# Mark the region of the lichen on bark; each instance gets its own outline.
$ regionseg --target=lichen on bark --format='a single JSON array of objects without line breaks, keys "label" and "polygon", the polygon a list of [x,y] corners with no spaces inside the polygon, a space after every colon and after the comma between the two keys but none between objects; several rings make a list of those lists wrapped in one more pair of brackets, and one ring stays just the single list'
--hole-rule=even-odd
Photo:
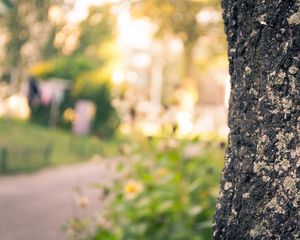
[{"label": "lichen on bark", "polygon": [[300,88],[300,0],[283,0],[223,0],[222,4],[224,21],[228,44],[229,69],[231,77],[231,92],[229,112],[229,123],[230,131],[221,183],[221,190],[217,204],[213,228],[214,240],[225,239],[231,240],[256,239],[300,239],[300,96],[299,92]]}]

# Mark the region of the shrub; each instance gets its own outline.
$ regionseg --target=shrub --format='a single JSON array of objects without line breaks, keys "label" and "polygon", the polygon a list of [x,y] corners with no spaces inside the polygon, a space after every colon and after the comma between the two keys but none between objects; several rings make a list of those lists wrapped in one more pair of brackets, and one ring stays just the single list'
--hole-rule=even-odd
[{"label": "shrub", "polygon": [[[121,172],[121,177],[113,185],[109,190],[104,186],[103,193],[111,192],[113,196],[113,201],[111,201],[105,213],[102,217],[104,220],[97,223],[97,230],[93,239],[109,240],[112,239],[122,239],[126,240],[133,239],[145,240],[176,239],[184,240],[189,239],[193,240],[211,239],[212,235],[211,227],[213,214],[216,202],[218,192],[219,178],[223,160],[222,162],[223,151],[217,147],[207,147],[203,144],[182,142],[174,149],[174,143],[171,143],[152,140],[148,150],[142,149],[143,154],[135,155],[132,160],[120,163],[118,168]],[[193,147],[198,149],[198,155],[189,154],[183,154]]]}]

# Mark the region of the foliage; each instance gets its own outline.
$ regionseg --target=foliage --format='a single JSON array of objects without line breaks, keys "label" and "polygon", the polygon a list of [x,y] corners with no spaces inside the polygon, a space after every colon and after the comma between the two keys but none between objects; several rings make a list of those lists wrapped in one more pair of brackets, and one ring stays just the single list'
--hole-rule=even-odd
[{"label": "foliage", "polygon": [[104,59],[108,62],[111,56],[105,56],[103,46],[108,42],[113,42],[116,34],[116,20],[115,16],[111,12],[111,5],[107,4],[100,7],[90,7],[88,16],[85,20],[81,22],[80,27],[80,31],[81,33],[79,39],[79,43],[74,53],[77,54],[83,54],[88,56],[94,59]]},{"label": "foliage", "polygon": [[2,26],[3,27],[8,31],[8,34],[11,40],[5,45],[6,60],[11,67],[19,66],[21,63],[21,49],[24,44],[29,40],[29,38],[26,25],[24,21],[23,20],[23,16],[20,16],[18,9],[19,9],[18,5],[13,5],[10,9],[6,14],[3,20],[1,20]]},{"label": "foliage", "polygon": [[92,70],[99,66],[99,63],[92,61],[88,58],[84,56],[61,56],[38,64],[32,68],[31,72],[34,76],[39,77],[44,79],[53,78],[60,78],[68,80],[74,81],[79,75]]},{"label": "foliage", "polygon": [[[197,22],[197,14],[204,9],[219,9],[219,1],[215,0],[143,0],[138,0],[133,4],[132,11],[136,17],[141,17],[145,16],[150,18],[158,26],[157,31],[157,36],[164,37],[170,35],[176,36],[182,40],[184,48],[184,70],[186,75],[191,74],[191,70],[193,58],[193,51],[198,42],[199,38],[205,36],[205,32],[208,28],[204,28]],[[218,29],[214,32],[223,34],[223,29],[221,23],[218,23]]]},{"label": "foliage", "polygon": [[50,104],[49,106],[41,105],[31,106],[31,114],[30,119],[32,123],[37,124],[43,126],[49,126],[49,122],[50,116],[51,108]]},{"label": "foliage", "polygon": [[[62,105],[61,114],[66,108],[73,107],[76,101],[82,99],[92,100],[96,105],[97,109],[94,124],[93,133],[104,137],[111,136],[116,130],[118,123],[118,119],[116,112],[111,104],[110,88],[109,83],[111,74],[110,69],[110,64],[114,56],[107,49],[114,44],[115,32],[115,26],[116,22],[115,18],[111,13],[111,5],[104,5],[100,7],[90,7],[88,17],[78,24],[78,28],[75,33],[79,32],[79,36],[76,35],[72,36],[77,42],[72,52],[64,53],[63,48],[68,43],[60,44],[57,55],[36,65],[30,70],[34,76],[45,79],[54,77],[66,79],[72,82],[70,93]],[[62,26],[58,34],[64,34],[64,26]]]},{"label": "foliage", "polygon": [[198,39],[200,35],[200,29],[199,25],[196,20],[196,16],[200,9],[206,6],[214,6],[216,3],[216,1],[210,1],[210,3],[204,3],[203,1],[183,0],[175,0],[177,1],[169,0],[141,0],[136,2],[133,6],[133,12],[138,16],[146,16],[150,18],[159,25],[158,34],[162,35],[168,33],[176,34],[181,38],[186,45],[194,45]]},{"label": "foliage", "polygon": [[16,1],[2,0],[0,4],[4,4],[8,7],[3,15],[0,15],[1,18],[0,25],[3,34],[10,40],[5,43],[4,49],[5,55],[5,59],[2,59],[4,67],[6,67],[6,71],[9,72],[15,68],[21,73],[27,67],[41,59],[43,50],[53,26],[48,22],[48,12],[53,2],[59,4],[63,1],[59,0],[52,1],[50,0],[39,1],[41,0]]},{"label": "foliage", "polygon": [[9,9],[13,7],[13,6],[10,0],[1,0],[0,3],[0,17],[1,15],[5,15],[5,14]]},{"label": "foliage", "polygon": [[[46,79],[48,78],[55,77],[62,78],[75,81],[82,75],[98,69],[105,69],[111,60],[112,56],[108,55],[102,47],[107,47],[107,44],[113,44],[115,36],[115,20],[110,11],[110,5],[106,5],[99,7],[92,7],[90,8],[88,17],[82,21],[74,31],[73,35],[68,36],[64,29],[68,26],[62,26],[57,30],[60,35],[65,36],[65,40],[57,47],[60,51],[56,55],[56,56],[39,63],[31,69],[31,72],[34,76]],[[77,42],[74,48],[71,52],[64,53],[62,49],[67,42],[68,37],[74,38]],[[79,31],[79,37],[77,35]]]},{"label": "foliage", "polygon": [[76,83],[73,89],[73,99],[84,99],[93,101],[96,105],[97,109],[94,121],[93,128],[93,133],[102,137],[108,137],[112,135],[115,131],[119,123],[119,119],[115,110],[111,103],[111,98],[110,89],[109,78],[105,76],[102,72],[95,71],[88,74],[84,75],[77,79]]},{"label": "foliage", "polygon": [[[74,137],[74,135],[58,129],[50,129],[24,122],[1,119],[0,122],[0,148],[4,147],[13,152],[20,155],[21,161],[27,163],[27,161],[36,161],[33,159],[29,160],[22,156],[22,150],[32,151],[36,149],[43,150],[48,143],[52,148],[52,153],[47,166],[55,166],[64,164],[68,164],[85,161],[90,158],[95,154],[102,156],[115,156],[118,152],[116,147],[122,139],[114,138],[113,140],[102,142],[97,137],[79,136]],[[27,167],[27,170],[35,170],[28,167]],[[32,158],[38,157],[40,158],[40,154],[36,156]],[[10,170],[14,173],[14,168]],[[38,161],[42,159],[35,159]],[[46,167],[45,165],[40,167]]]},{"label": "foliage", "polygon": [[[121,176],[111,187],[102,186],[102,195],[111,199],[107,210],[97,221],[97,231],[93,238],[77,237],[72,239],[99,239],[103,240],[118,239],[128,240],[133,239],[158,239],[179,239],[183,240],[190,239],[211,239],[212,235],[211,228],[212,220],[218,189],[219,178],[222,165],[223,150],[208,143],[178,142],[171,140],[152,140],[142,149],[138,149],[139,153],[130,160],[126,159],[117,166]],[[192,148],[197,148],[197,153],[193,152]]]}]

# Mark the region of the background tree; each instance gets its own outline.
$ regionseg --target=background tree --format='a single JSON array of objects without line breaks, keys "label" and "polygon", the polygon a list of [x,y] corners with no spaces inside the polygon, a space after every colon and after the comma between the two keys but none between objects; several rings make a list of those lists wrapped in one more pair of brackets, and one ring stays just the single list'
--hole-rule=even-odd
[{"label": "background tree", "polygon": [[1,0],[0,3],[0,15],[4,16],[3,15],[9,10],[9,8],[13,7],[13,6],[10,0]]},{"label": "background tree", "polygon": [[300,227],[299,223],[300,215],[300,155],[299,140],[300,126],[299,89],[300,71],[300,8],[299,1],[251,1],[237,0],[231,1],[223,0],[224,19],[228,42],[228,52],[230,64],[231,84],[231,93],[229,115],[230,132],[225,167],[223,171],[221,189],[215,216],[214,233],[214,239],[300,239]]},{"label": "background tree", "polygon": [[[112,67],[116,54],[113,50],[116,37],[116,18],[111,12],[111,4],[98,6],[91,6],[89,10],[88,16],[76,25],[66,22],[57,27],[51,44],[56,50],[51,50],[52,54],[48,55],[49,57],[32,68],[31,73],[35,76],[43,79],[52,78],[62,78],[71,82],[71,88],[69,94],[62,106],[61,111],[69,107],[73,107],[75,102],[79,99],[86,99],[91,100],[96,104],[97,108],[93,132],[98,135],[105,136],[111,135],[116,129],[118,122],[115,111],[111,104],[110,87],[110,82]],[[39,118],[46,115],[39,112],[35,115]],[[44,117],[42,123],[47,123],[47,118]]]},{"label": "background tree", "polygon": [[43,58],[43,50],[44,48],[52,28],[51,24],[48,20],[48,12],[53,3],[60,3],[60,0],[54,1],[47,0],[43,1],[32,0],[28,1],[13,1],[3,0],[1,5],[7,6],[4,14],[0,15],[1,20],[0,24],[1,30],[7,39],[4,47],[5,55],[5,59],[3,59],[3,64],[6,72],[11,80],[18,81],[26,78],[26,69],[33,64],[35,64]]},{"label": "background tree", "polygon": [[193,51],[199,39],[199,37],[205,35],[205,30],[202,28],[197,20],[197,16],[202,9],[207,8],[218,9],[218,1],[214,0],[210,1],[206,0],[145,0],[139,0],[134,3],[132,7],[133,13],[136,16],[147,16],[158,26],[157,31],[157,36],[162,38],[170,34],[180,38],[184,46],[183,63],[183,77],[192,77],[193,73],[194,62]]}]

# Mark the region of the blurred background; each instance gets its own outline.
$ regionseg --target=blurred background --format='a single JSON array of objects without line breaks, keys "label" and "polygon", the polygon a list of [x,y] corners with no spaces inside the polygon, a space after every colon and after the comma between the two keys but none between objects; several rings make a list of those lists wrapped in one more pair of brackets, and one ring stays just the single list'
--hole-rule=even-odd
[{"label": "blurred background", "polygon": [[[14,221],[19,213],[7,210],[4,220],[0,221],[0,234],[10,239],[166,239],[210,239],[212,220],[228,131],[227,122],[227,104],[230,90],[225,36],[223,30],[222,15],[218,0],[25,0],[0,0],[0,175],[0,213],[12,199],[18,205],[42,196],[41,206],[49,204],[44,194],[59,195],[60,185],[64,186],[66,171],[76,178],[90,179],[92,169],[102,168],[107,177],[95,171],[92,179],[84,183],[96,183],[98,205],[91,204],[93,196],[88,196],[81,190],[73,190],[74,181],[66,185],[75,195],[77,207],[84,209],[55,217],[55,212],[70,205],[70,200],[62,199],[52,209],[53,221],[64,225],[64,233],[52,226],[51,219],[43,220],[52,230],[40,226],[29,232],[24,230],[42,220],[39,214],[33,215],[31,224]],[[46,190],[34,192],[19,192],[18,180]],[[61,174],[61,182],[47,189],[57,174]],[[22,228],[22,238],[11,234]],[[42,176],[36,170],[49,169]],[[43,232],[43,237],[36,237],[39,231]],[[80,211],[90,213],[82,217]],[[21,197],[26,194],[26,201]]]}]

